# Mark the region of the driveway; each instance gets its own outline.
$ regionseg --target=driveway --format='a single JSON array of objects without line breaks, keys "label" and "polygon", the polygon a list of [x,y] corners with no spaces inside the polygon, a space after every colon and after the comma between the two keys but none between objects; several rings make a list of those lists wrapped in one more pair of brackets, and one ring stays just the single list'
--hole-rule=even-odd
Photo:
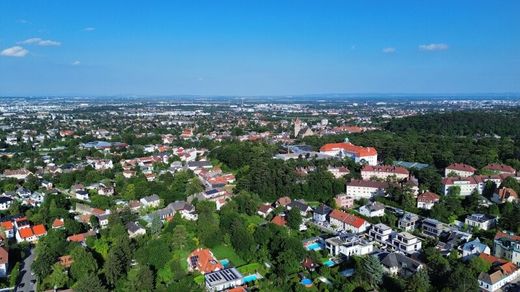
[{"label": "driveway", "polygon": [[24,260],[22,265],[21,268],[20,275],[21,279],[15,289],[16,292],[32,292],[36,291],[36,277],[32,275],[31,276],[32,269],[31,271],[31,266],[35,258],[35,254],[34,249],[31,249],[30,252],[29,256]]}]

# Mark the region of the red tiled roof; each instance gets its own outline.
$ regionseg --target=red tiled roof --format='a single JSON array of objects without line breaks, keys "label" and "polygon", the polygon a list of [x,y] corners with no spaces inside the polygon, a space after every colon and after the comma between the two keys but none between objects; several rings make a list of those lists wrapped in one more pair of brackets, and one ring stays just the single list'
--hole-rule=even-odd
[{"label": "red tiled roof", "polygon": [[512,167],[504,164],[492,163],[493,164],[488,164],[488,165],[484,167],[484,169],[494,171],[506,172],[514,174],[517,171]]},{"label": "red tiled roof", "polygon": [[197,269],[203,274],[223,269],[222,264],[213,256],[212,252],[208,249],[196,249],[189,255],[188,260],[190,262],[192,257],[196,257],[198,258],[196,262],[196,267],[191,267]]},{"label": "red tiled roof", "polygon": [[504,187],[504,188],[499,189],[497,193],[498,197],[502,200],[505,200],[509,198],[509,197],[513,197],[517,199],[518,199],[518,195],[515,190],[512,190],[514,189]]},{"label": "red tiled roof", "polygon": [[364,165],[361,171],[372,172],[379,172],[392,173],[409,175],[409,171],[406,168],[397,166],[389,165],[374,166],[370,165]]},{"label": "red tiled roof", "polygon": [[361,127],[357,126],[337,126],[339,127],[334,127],[332,130],[336,132],[340,132],[355,133],[360,133],[365,131],[365,129]]},{"label": "red tiled roof", "polygon": [[0,264],[7,264],[9,259],[9,255],[8,250],[3,247],[0,247]]},{"label": "red tiled roof", "polygon": [[451,170],[464,171],[471,172],[475,172],[476,170],[475,168],[469,165],[461,163],[452,163],[454,164],[450,164],[446,169]]},{"label": "red tiled roof", "polygon": [[346,213],[342,211],[336,209],[331,212],[329,216],[344,223],[348,225],[354,226],[356,228],[360,228],[366,221],[363,219],[354,215]]},{"label": "red tiled roof", "polygon": [[286,221],[284,217],[282,216],[276,215],[271,221],[271,223],[275,224],[279,226],[284,226],[286,225]]},{"label": "red tiled roof", "polygon": [[277,201],[278,204],[284,206],[289,205],[287,204],[291,203],[291,199],[289,197],[285,196],[286,197],[280,197]]},{"label": "red tiled roof", "polygon": [[258,211],[265,214],[272,208],[271,205],[267,204],[265,204],[261,205],[258,209]]},{"label": "red tiled roof", "polygon": [[32,228],[34,235],[39,236],[45,235],[47,231],[46,230],[45,226],[42,224],[38,224],[40,225],[33,226]]},{"label": "red tiled roof", "polygon": [[64,226],[64,222],[63,219],[57,218],[53,221],[52,226],[52,228],[59,228]]},{"label": "red tiled roof", "polygon": [[34,235],[33,232],[31,228],[21,228],[23,229],[19,229],[18,231],[21,238],[24,239],[28,238]]},{"label": "red tiled roof", "polygon": [[436,202],[440,200],[440,196],[434,193],[430,192],[424,192],[417,197],[417,201],[427,203],[431,203]]},{"label": "red tiled roof", "polygon": [[494,238],[496,240],[502,238],[507,238],[514,241],[520,241],[520,236],[516,235],[514,235],[502,232],[497,232]]},{"label": "red tiled roof", "polygon": [[373,188],[384,189],[388,187],[388,183],[386,182],[379,181],[361,180],[352,180],[351,182],[347,183],[347,186],[358,187],[366,187]]},{"label": "red tiled roof", "polygon": [[331,143],[323,145],[320,149],[320,151],[324,152],[325,151],[332,151],[343,150],[347,152],[352,153],[359,157],[373,156],[378,154],[375,148],[371,147],[367,147],[357,146],[351,143]]},{"label": "red tiled roof", "polygon": [[13,229],[14,225],[13,225],[12,221],[3,221],[5,222],[1,222],[0,224],[4,229],[9,230]]},{"label": "red tiled roof", "polygon": [[491,255],[484,253],[480,253],[478,257],[485,261],[491,264],[498,263],[502,264],[507,263],[507,261]]}]

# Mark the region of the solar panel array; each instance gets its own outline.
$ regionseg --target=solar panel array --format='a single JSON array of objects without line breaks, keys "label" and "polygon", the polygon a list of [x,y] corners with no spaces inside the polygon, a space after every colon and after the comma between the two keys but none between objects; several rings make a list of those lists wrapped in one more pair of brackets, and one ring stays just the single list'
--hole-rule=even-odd
[{"label": "solar panel array", "polygon": [[198,262],[199,257],[197,256],[194,256],[190,257],[190,262],[192,267],[196,267]]},{"label": "solar panel array", "polygon": [[226,269],[206,274],[206,281],[210,283],[210,284],[219,283],[229,282],[232,281],[242,278],[242,275],[234,268],[230,268]]}]

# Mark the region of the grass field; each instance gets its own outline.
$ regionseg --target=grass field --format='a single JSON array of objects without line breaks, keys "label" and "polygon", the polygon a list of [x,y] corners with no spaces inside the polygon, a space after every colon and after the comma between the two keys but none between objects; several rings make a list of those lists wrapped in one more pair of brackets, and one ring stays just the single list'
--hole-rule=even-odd
[{"label": "grass field", "polygon": [[247,263],[246,262],[238,256],[235,252],[232,247],[222,244],[210,249],[218,260],[226,259],[226,258],[230,260],[233,265],[238,267],[243,265]]}]

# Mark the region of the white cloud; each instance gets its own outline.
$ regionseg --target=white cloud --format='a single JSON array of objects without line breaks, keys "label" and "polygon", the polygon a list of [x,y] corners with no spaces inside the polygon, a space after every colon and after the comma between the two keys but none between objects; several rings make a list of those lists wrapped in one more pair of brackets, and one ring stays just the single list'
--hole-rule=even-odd
[{"label": "white cloud", "polygon": [[446,50],[450,47],[446,44],[442,43],[433,43],[429,44],[425,44],[419,45],[419,49],[423,51],[439,51]]},{"label": "white cloud", "polygon": [[37,45],[40,46],[60,46],[61,44],[61,42],[50,40],[46,40],[39,38],[32,38],[28,39],[18,43],[19,44]]},{"label": "white cloud", "polygon": [[75,60],[75,61],[71,63],[71,65],[76,66],[81,64],[82,63],[78,60]]},{"label": "white cloud", "polygon": [[12,46],[14,47],[7,48],[1,51],[0,54],[1,56],[12,57],[23,57],[25,56],[30,52],[24,48],[20,46]]},{"label": "white cloud", "polygon": [[83,31],[90,32],[95,30],[95,28],[93,27],[87,27],[83,29]]},{"label": "white cloud", "polygon": [[389,53],[389,54],[397,52],[396,51],[396,49],[392,47],[385,47],[387,48],[383,48],[382,51],[384,53]]}]

